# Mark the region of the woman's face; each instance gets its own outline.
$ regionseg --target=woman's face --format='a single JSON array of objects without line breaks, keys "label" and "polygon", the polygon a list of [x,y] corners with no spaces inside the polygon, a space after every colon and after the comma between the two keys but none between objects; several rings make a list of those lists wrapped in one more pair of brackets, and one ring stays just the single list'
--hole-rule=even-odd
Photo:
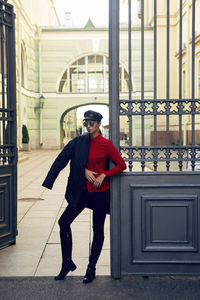
[{"label": "woman's face", "polygon": [[87,124],[86,128],[89,134],[93,134],[93,135],[98,133],[99,132],[99,128],[101,124],[101,122],[95,121],[86,120],[86,124]]}]

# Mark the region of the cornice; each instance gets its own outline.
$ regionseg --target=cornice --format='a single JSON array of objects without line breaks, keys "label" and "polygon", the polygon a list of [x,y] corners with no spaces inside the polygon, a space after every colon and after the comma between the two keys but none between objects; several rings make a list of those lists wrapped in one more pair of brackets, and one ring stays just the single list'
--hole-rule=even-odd
[{"label": "cornice", "polygon": [[[32,24],[31,21],[23,7],[21,1],[19,0],[12,0],[12,2],[14,6],[14,11],[15,13],[17,18],[21,17],[20,16],[21,14],[21,16],[25,22],[26,24],[32,32],[36,33],[37,31],[37,26]],[[17,12],[16,10],[17,8]]]}]

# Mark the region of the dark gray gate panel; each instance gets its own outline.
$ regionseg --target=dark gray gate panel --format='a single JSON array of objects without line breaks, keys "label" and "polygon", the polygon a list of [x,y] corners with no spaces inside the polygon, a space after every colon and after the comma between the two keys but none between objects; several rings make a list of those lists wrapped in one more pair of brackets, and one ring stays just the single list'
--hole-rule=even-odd
[{"label": "dark gray gate panel", "polygon": [[13,202],[14,194],[12,190],[12,186],[14,186],[13,178],[12,173],[12,168],[5,168],[7,169],[2,171],[4,172],[0,172],[0,226],[0,231],[1,235],[0,236],[1,248],[14,243],[15,242],[16,230],[16,208],[14,203]]},{"label": "dark gray gate panel", "polygon": [[[190,175],[188,180],[188,174],[182,174],[178,177],[174,174],[169,175],[161,174],[157,176],[151,174],[139,175],[135,174],[135,176],[121,176],[121,275],[131,275],[129,274],[142,275],[175,274],[179,275],[183,274],[200,275],[200,246],[199,248],[200,234],[198,224],[200,209],[198,202],[200,198],[200,190],[199,175]],[[126,191],[129,190],[129,196]]]},{"label": "dark gray gate panel", "polygon": [[16,135],[16,80],[15,76],[16,72],[15,61],[15,40],[14,19],[13,6],[7,3],[7,1],[0,1],[0,68],[1,84],[0,92],[1,90],[0,113],[0,249],[11,244],[15,243],[17,231],[17,158]]},{"label": "dark gray gate panel", "polygon": [[[200,99],[195,97],[195,0],[191,1],[192,22],[191,27],[192,38],[191,43],[191,62],[187,62],[191,67],[191,96],[186,98],[182,95],[182,84],[183,26],[182,22],[183,10],[182,0],[179,0],[179,12],[180,16],[179,31],[179,53],[177,54],[179,83],[177,87],[179,94],[176,100],[170,96],[170,0],[166,0],[166,57],[163,56],[163,61],[166,65],[166,96],[158,100],[157,91],[157,55],[164,55],[157,52],[157,0],[151,1],[154,6],[154,20],[153,25],[149,27],[144,24],[146,6],[147,1],[141,0],[141,12],[140,37],[136,42],[132,37],[133,30],[131,12],[131,0],[128,0],[127,27],[128,48],[127,52],[129,71],[128,93],[123,95],[119,93],[119,51],[120,47],[119,34],[119,0],[110,0],[110,28],[109,59],[110,69],[109,73],[110,93],[110,133],[111,139],[120,152],[127,164],[127,172],[112,180],[111,191],[111,273],[114,278],[118,278],[123,275],[162,275],[166,274],[185,275],[200,275],[200,243],[199,228],[200,208],[199,204],[200,194],[200,174],[198,167],[200,160],[200,148],[196,140],[196,120],[200,113]],[[145,94],[145,46],[145,34],[148,30],[152,30],[152,53],[153,85],[152,98]],[[141,88],[137,90],[137,98],[133,96],[132,82],[134,54],[134,42],[139,44],[140,58],[140,73]],[[119,119],[125,116],[129,123],[129,144],[120,145],[119,128]],[[184,120],[189,116],[191,120],[191,142],[183,140],[183,130]],[[178,140],[172,143],[170,130],[172,117],[176,120]],[[165,129],[162,133],[164,142],[159,142],[159,118],[165,119]],[[146,142],[146,120],[151,124],[151,137],[150,142]],[[134,133],[133,126],[135,121],[140,131],[140,142],[134,139]]]}]

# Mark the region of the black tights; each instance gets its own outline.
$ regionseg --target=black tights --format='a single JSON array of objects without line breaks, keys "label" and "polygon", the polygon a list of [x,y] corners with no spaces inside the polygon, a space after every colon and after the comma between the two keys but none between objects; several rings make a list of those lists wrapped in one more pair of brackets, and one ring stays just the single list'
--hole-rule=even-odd
[{"label": "black tights", "polygon": [[75,209],[69,204],[61,216],[58,222],[60,227],[60,235],[62,256],[63,263],[64,261],[71,258],[72,254],[72,235],[70,225],[78,215],[82,212],[85,207],[87,207],[89,202],[89,208],[92,204],[93,214],[93,239],[89,261],[91,265],[95,266],[97,262],[101,252],[103,246],[104,238],[104,225],[106,214],[106,207],[109,201],[109,191],[103,192],[88,193],[84,191],[80,200],[79,205]]}]

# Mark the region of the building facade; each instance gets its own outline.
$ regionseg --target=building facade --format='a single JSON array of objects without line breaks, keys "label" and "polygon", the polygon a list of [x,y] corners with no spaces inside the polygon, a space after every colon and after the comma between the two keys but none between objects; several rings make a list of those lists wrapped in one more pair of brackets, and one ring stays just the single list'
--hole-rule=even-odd
[{"label": "building facade", "polygon": [[9,3],[13,5],[16,16],[15,26],[16,54],[16,61],[17,97],[17,124],[18,148],[21,149],[22,145],[22,125],[24,124],[28,127],[30,138],[30,145],[33,150],[39,146],[39,127],[40,129],[39,119],[36,107],[41,95],[40,91],[41,87],[40,80],[40,61],[39,57],[40,49],[39,38],[40,26],[46,25],[53,26],[59,26],[59,21],[55,9],[53,1],[49,0],[42,1],[36,0],[10,0]]},{"label": "building facade", "polygon": [[[170,77],[169,88],[169,99],[179,99],[179,97],[185,99],[193,97],[200,98],[200,17],[200,1],[196,0],[195,17],[195,45],[194,66],[195,72],[194,81],[194,96],[192,89],[192,22],[193,21],[192,10],[193,0],[183,0],[181,4],[182,8],[182,20],[181,18],[182,33],[180,37],[180,1],[169,1],[170,30],[169,37],[169,59],[170,63],[169,68]],[[158,74],[157,79],[157,95],[158,99],[166,98],[167,88],[167,57],[166,53],[167,49],[167,28],[166,24],[167,10],[167,0],[163,1],[157,1],[157,38],[158,42],[157,57],[157,70]],[[182,139],[183,145],[187,145],[191,143],[192,137],[191,138],[192,124],[191,117],[188,115],[184,115],[182,119]],[[176,144],[178,143],[178,122],[179,124],[178,116],[174,116],[170,122],[170,127],[171,135],[170,142]],[[153,0],[148,1],[146,0],[144,4],[148,7],[147,16],[147,21],[153,28],[154,20],[153,13],[154,5]],[[160,144],[165,144],[165,139],[166,121],[161,118],[159,119],[160,135]],[[195,140],[196,144],[200,144],[200,120],[199,116],[196,116],[195,121]],[[179,66],[180,42],[179,44],[180,38],[182,39],[181,52],[182,50],[181,65]],[[180,75],[179,71],[179,67],[182,69]]]},{"label": "building facade", "polygon": [[[69,26],[61,26],[57,17],[53,1],[13,1],[9,2],[14,5],[16,16],[16,49],[17,71],[17,97],[18,119],[18,146],[20,150],[22,146],[22,139],[21,128],[24,123],[27,127],[29,132],[31,149],[44,148],[60,148],[63,144],[64,137],[71,138],[77,134],[75,115],[76,116],[75,110],[81,106],[92,104],[108,105],[108,28],[103,28],[95,27],[90,18],[84,28],[73,28]],[[127,30],[126,25],[122,24],[121,30],[122,48],[119,73],[120,79],[120,92],[127,98],[129,76],[128,75],[128,65]],[[148,67],[146,74],[146,96],[152,97],[152,33],[151,26],[147,26],[145,31],[146,37],[146,64]],[[139,54],[135,56],[135,64],[133,72],[133,92],[135,98],[140,92],[140,57]],[[134,28],[133,40],[135,41],[135,51],[139,53],[138,48],[140,36],[139,35],[139,25]],[[121,125],[122,136],[128,133],[128,120],[122,120]],[[138,125],[136,123],[135,131]],[[45,15],[41,12],[45,11]]]},{"label": "building facade", "polygon": [[[60,25],[54,6],[54,1],[50,0],[41,1],[21,0],[9,0],[14,5],[16,16],[16,51],[17,71],[18,147],[22,147],[22,138],[21,129],[23,124],[27,125],[30,137],[30,149],[45,148],[60,148],[63,144],[63,138],[73,138],[77,133],[76,109],[81,106],[92,104],[108,105],[108,28],[95,27],[91,20],[82,28]],[[159,42],[157,52],[157,96],[160,100],[166,93],[166,26],[167,0],[157,2],[157,38]],[[170,1],[170,98],[179,99],[179,67],[178,63],[179,43],[179,5],[177,1]],[[183,45],[182,72],[182,94],[186,98],[191,95],[191,48],[191,27],[192,21],[191,0],[183,0],[183,34],[182,41]],[[144,4],[147,9],[145,9],[145,76],[144,80],[145,98],[153,98],[153,81],[153,46],[154,23],[153,14],[153,0],[145,0]],[[132,81],[132,98],[140,99],[141,89],[141,29],[139,11],[132,21],[132,37],[133,61],[131,73]],[[126,100],[128,96],[129,70],[128,61],[127,22],[123,21],[120,28],[120,67],[119,71],[120,83],[120,93]],[[196,32],[195,63],[195,96],[200,98],[200,32]],[[183,144],[190,143],[191,120],[187,116],[183,116]],[[132,122],[133,141],[136,146],[140,140],[140,118],[136,116]],[[147,145],[152,143],[152,136],[153,118],[146,118],[145,124],[146,134],[145,140]],[[177,126],[178,122],[177,117],[173,117],[170,122],[171,138],[171,143],[176,143],[178,138]],[[122,116],[120,120],[120,129],[122,141],[126,135],[129,139],[129,120]],[[162,118],[158,118],[158,143],[162,144],[166,123]],[[196,0],[196,22],[199,22],[199,11],[200,1]],[[196,140],[200,142],[200,132],[196,128]],[[200,26],[195,27],[200,31]],[[196,119],[197,125],[200,120]]]}]

